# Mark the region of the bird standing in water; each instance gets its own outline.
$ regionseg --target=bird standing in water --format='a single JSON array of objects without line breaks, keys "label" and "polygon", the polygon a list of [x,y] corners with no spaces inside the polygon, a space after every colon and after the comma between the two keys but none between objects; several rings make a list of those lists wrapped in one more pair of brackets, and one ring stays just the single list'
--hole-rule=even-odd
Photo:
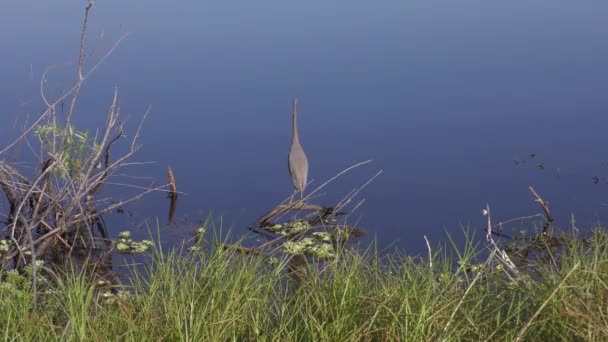
[{"label": "bird standing in water", "polygon": [[296,193],[300,191],[300,201],[303,201],[303,193],[307,183],[308,173],[308,161],[305,153],[299,141],[299,137],[297,127],[297,98],[293,98],[292,125],[292,141],[288,157],[288,165],[294,188],[294,192],[292,195],[289,203],[291,204]]}]

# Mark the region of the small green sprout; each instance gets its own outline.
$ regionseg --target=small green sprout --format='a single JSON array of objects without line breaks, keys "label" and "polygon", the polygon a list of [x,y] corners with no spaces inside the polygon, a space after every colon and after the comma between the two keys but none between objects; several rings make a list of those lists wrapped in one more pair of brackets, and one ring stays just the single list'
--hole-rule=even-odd
[{"label": "small green sprout", "polygon": [[201,250],[201,247],[199,246],[192,246],[187,249],[188,252],[193,253],[197,252]]},{"label": "small green sprout", "polygon": [[207,228],[205,227],[201,227],[196,229],[196,235],[200,237],[204,235],[205,235],[205,234],[207,230]]}]

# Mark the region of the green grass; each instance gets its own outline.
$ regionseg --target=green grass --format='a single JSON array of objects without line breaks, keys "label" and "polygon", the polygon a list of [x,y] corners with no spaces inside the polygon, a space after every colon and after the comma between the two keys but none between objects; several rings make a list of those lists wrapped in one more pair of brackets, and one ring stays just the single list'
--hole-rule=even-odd
[{"label": "green grass", "polygon": [[0,328],[5,340],[148,341],[245,341],[249,340],[290,341],[366,341],[513,340],[519,333],[524,340],[601,340],[608,336],[608,239],[606,233],[599,232],[588,242],[572,242],[558,253],[554,251],[541,262],[531,262],[519,269],[521,276],[515,280],[508,278],[495,259],[481,258],[481,248],[469,243],[460,251],[451,247],[435,248],[431,269],[427,257],[412,257],[396,253],[380,258],[373,248],[363,252],[348,251],[320,267],[308,265],[305,279],[298,288],[286,273],[287,260],[271,266],[265,260],[228,251],[210,250],[184,254],[175,250],[167,253],[155,252],[150,263],[141,268],[132,268],[132,283],[121,288],[120,294],[108,299],[85,272],[63,272],[51,279],[53,292],[39,294],[36,305],[25,281],[14,275],[3,275],[4,282],[0,288]]}]

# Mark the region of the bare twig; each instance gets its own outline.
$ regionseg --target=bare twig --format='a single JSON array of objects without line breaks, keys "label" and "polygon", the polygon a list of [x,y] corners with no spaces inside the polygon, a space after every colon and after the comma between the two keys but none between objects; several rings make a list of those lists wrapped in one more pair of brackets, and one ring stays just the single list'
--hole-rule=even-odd
[{"label": "bare twig", "polygon": [[486,237],[487,241],[491,244],[493,251],[498,255],[500,260],[512,271],[515,276],[519,276],[519,272],[514,264],[509,257],[505,251],[500,249],[497,245],[492,236],[492,232],[491,215],[489,204],[487,204],[486,208],[483,212],[483,215],[487,216],[487,232]]},{"label": "bare twig", "polygon": [[[539,217],[543,217],[544,215],[540,213],[537,214],[519,217],[514,218],[503,221],[493,225],[491,233],[497,236],[514,240],[529,240],[528,238],[516,237],[507,234],[503,232],[503,226],[510,223],[518,221],[523,221],[528,220]],[[497,227],[501,231],[495,231]],[[482,230],[487,231],[487,227]]]},{"label": "bare twig", "polygon": [[[74,92],[78,85],[75,85],[62,95],[47,108],[38,118],[38,119],[31,124],[15,139],[1,150],[0,151],[0,155],[4,154],[11,149],[16,145],[23,139],[33,130],[46,118],[54,112],[55,106],[65,99]],[[129,35],[125,34],[116,41],[116,42],[108,51],[88,72],[83,78],[82,82],[86,81],[107,58],[112,54],[122,41],[124,39]]]},{"label": "bare twig", "polygon": [[88,0],[88,4],[85,10],[81,35],[79,54],[77,69],[78,82],[76,83],[76,87],[74,90],[66,119],[66,129],[70,126],[72,117],[75,107],[76,101],[80,92],[81,87],[83,83],[84,77],[82,72],[83,68],[84,60],[84,47],[86,39],[87,27],[90,10],[94,4],[94,0]]},{"label": "bare twig", "polygon": [[352,193],[350,197],[349,197],[345,200],[341,201],[336,207],[337,211],[341,210],[349,204],[356,195],[366,187],[374,180],[384,171],[380,170],[373,176],[368,180],[358,189]]},{"label": "bare twig", "polygon": [[366,161],[358,163],[347,168],[328,180],[308,195],[307,198],[313,195],[318,192],[326,186],[342,175],[356,168],[372,162],[372,160],[366,160]]},{"label": "bare twig", "polygon": [[535,197],[535,201],[538,202],[545,214],[547,221],[544,225],[542,231],[543,234],[547,234],[550,232],[549,230],[552,226],[554,219],[549,209],[549,203],[541,198],[532,186],[529,186],[529,189],[534,197]]}]

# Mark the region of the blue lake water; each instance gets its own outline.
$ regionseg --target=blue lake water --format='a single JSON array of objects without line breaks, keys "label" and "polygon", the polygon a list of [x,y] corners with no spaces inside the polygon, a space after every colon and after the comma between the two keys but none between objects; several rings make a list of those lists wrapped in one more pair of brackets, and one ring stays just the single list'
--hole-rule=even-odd
[{"label": "blue lake water", "polygon": [[[287,166],[292,96],[299,97],[300,137],[309,158],[311,190],[350,165],[369,159],[374,161],[351,172],[328,187],[318,202],[329,206],[382,169],[383,173],[359,194],[366,201],[348,219],[385,245],[395,242],[413,253],[425,250],[423,234],[434,243],[445,240],[445,231],[459,237],[464,225],[480,231],[486,222],[480,211],[489,202],[496,220],[540,212],[527,189],[532,184],[550,204],[560,228],[568,228],[573,214],[579,226],[608,219],[608,151],[608,3],[552,1],[493,3],[478,1],[441,2],[437,1],[257,2],[154,1],[97,1],[92,11],[87,47],[94,61],[127,31],[129,35],[84,86],[76,115],[77,127],[92,129],[104,123],[114,86],[118,87],[122,113],[131,115],[127,132],[131,136],[148,105],[152,110],[144,125],[137,161],[156,162],[127,170],[133,175],[153,177],[160,184],[166,182],[167,164],[173,168],[179,190],[188,193],[179,197],[177,218],[192,223],[211,212],[238,233],[292,192]],[[46,66],[73,63],[50,72],[46,86],[49,96],[57,96],[73,81],[85,1],[24,1],[5,3],[0,10],[0,91],[2,144],[16,135],[16,123],[41,112],[39,81]],[[158,192],[127,208],[134,214],[114,221],[113,232],[141,225],[146,218],[158,217],[163,224],[167,219],[168,200]],[[166,236],[181,236],[189,226],[163,227]],[[121,198],[122,187],[108,187],[106,193]],[[27,153],[27,147],[12,152],[15,159]]]}]

